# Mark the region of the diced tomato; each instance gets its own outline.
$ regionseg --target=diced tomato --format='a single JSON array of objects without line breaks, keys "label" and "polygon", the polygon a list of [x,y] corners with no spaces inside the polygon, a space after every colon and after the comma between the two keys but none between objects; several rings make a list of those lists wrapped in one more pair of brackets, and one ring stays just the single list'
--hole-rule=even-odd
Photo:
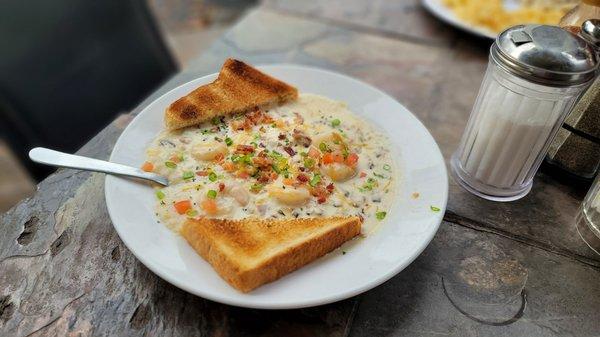
[{"label": "diced tomato", "polygon": [[338,163],[342,163],[344,162],[344,158],[342,154],[334,154],[333,157],[333,162]]},{"label": "diced tomato", "polygon": [[248,172],[244,171],[240,171],[237,173],[237,177],[239,178],[246,179],[250,176]]},{"label": "diced tomato", "polygon": [[277,173],[273,171],[273,172],[270,173],[270,177],[272,181],[273,180],[277,179],[278,175]]},{"label": "diced tomato", "polygon": [[142,170],[146,172],[152,172],[154,170],[154,166],[153,164],[149,162],[145,162],[141,167]]},{"label": "diced tomato", "polygon": [[175,208],[178,214],[185,214],[190,208],[191,210],[191,202],[188,200],[181,200],[183,201],[176,202],[174,205]]},{"label": "diced tomato", "polygon": [[326,188],[327,192],[332,193],[334,189],[334,185],[335,184],[331,183],[327,185]]},{"label": "diced tomato", "polygon": [[325,203],[327,199],[325,196],[320,196],[317,198],[317,202],[320,204]]},{"label": "diced tomato", "polygon": [[359,156],[355,153],[350,153],[346,159],[346,163],[347,165],[352,167],[356,166],[357,162],[358,162]]},{"label": "diced tomato", "polygon": [[294,184],[294,180],[290,178],[287,178],[283,179],[283,184],[286,185],[292,185]]},{"label": "diced tomato", "polygon": [[198,171],[197,170],[196,175],[201,176],[208,176],[209,174],[209,172],[205,170],[203,171]]},{"label": "diced tomato", "polygon": [[334,158],[333,154],[329,153],[325,153],[322,158],[323,164],[330,164],[334,162]]},{"label": "diced tomato", "polygon": [[363,178],[367,176],[368,175],[364,172],[361,172],[359,176],[361,178]]},{"label": "diced tomato", "polygon": [[173,156],[169,158],[169,160],[175,163],[178,163],[182,161],[182,157],[179,155],[173,155]]},{"label": "diced tomato", "polygon": [[213,215],[217,213],[218,212],[218,208],[217,204],[214,200],[210,199],[206,199],[201,202],[201,208],[208,214]]},{"label": "diced tomato", "polygon": [[221,165],[225,171],[230,172],[234,171],[236,167],[234,163],[229,161],[228,161],[226,162],[225,162]]},{"label": "diced tomato", "polygon": [[225,188],[225,184],[223,183],[219,183],[219,191],[222,192]]},{"label": "diced tomato", "polygon": [[304,183],[308,182],[309,180],[308,176],[304,174],[300,173],[302,174],[298,174],[297,179],[299,182]]},{"label": "diced tomato", "polygon": [[313,158],[315,159],[319,159],[320,157],[320,151],[315,148],[316,147],[311,147],[308,152],[308,156]]}]

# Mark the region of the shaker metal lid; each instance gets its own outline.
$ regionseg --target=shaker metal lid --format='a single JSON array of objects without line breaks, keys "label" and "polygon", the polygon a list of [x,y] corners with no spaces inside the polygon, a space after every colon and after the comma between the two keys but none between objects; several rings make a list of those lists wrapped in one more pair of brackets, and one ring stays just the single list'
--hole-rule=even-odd
[{"label": "shaker metal lid", "polygon": [[555,26],[543,25],[519,25],[507,29],[498,36],[491,50],[491,57],[503,68],[513,74],[531,81],[554,86],[569,86],[584,83],[595,77],[595,72],[598,67],[597,57],[592,47],[583,39]]}]

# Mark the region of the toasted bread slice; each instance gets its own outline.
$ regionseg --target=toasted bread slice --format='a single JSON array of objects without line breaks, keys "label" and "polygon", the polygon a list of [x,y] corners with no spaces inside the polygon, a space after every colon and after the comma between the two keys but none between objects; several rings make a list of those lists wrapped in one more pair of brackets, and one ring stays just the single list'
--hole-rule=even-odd
[{"label": "toasted bread slice", "polygon": [[266,283],[271,282],[309,263],[333,250],[360,233],[362,220],[358,217],[332,217],[322,218],[272,220],[250,219],[237,220],[209,219],[205,218],[188,220],[181,229],[181,234],[198,253],[213,266],[217,273],[231,285],[242,292],[248,292]]},{"label": "toasted bread slice", "polygon": [[297,89],[262,72],[238,60],[232,59],[227,59],[221,69],[217,79],[211,83],[200,87],[174,102],[167,109],[165,115],[165,123],[167,128],[172,130],[199,124],[214,118],[244,112],[257,106],[264,106],[278,104],[291,100],[297,99],[298,95]]}]

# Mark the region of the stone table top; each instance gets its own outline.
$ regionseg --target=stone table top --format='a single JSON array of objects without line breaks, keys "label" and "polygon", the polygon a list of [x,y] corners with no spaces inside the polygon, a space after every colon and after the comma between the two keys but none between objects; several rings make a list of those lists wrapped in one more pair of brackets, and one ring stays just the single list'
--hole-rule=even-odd
[{"label": "stone table top", "polygon": [[[167,283],[145,268],[125,247],[112,227],[105,205],[103,175],[61,169],[39,184],[37,193],[0,217],[0,336],[193,336],[600,336],[600,259],[578,238],[573,220],[586,190],[539,172],[530,195],[513,203],[494,203],[474,197],[451,182],[448,206],[445,219],[432,243],[409,267],[383,285],[348,300],[314,308],[274,311],[245,309],[215,303],[187,293]],[[442,24],[425,12],[416,0],[336,0],[324,2],[300,2],[289,0],[268,0],[250,12],[211,47],[132,112],[118,118],[80,150],[79,154],[107,159],[118,136],[135,114],[164,92],[191,79],[217,71],[226,57],[240,58],[254,64],[279,63],[298,63],[336,70],[375,85],[398,99],[428,127],[447,160],[459,141],[485,70],[490,42],[471,37]]]}]

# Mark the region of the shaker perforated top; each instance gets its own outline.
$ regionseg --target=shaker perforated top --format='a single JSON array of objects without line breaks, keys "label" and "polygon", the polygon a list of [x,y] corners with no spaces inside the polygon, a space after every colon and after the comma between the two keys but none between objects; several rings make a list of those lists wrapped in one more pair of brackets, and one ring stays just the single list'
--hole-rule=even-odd
[{"label": "shaker perforated top", "polygon": [[593,48],[583,39],[556,26],[542,25],[519,25],[507,29],[499,35],[491,49],[491,57],[505,70],[515,75],[530,81],[551,86],[570,86],[585,83],[594,78],[598,64],[598,60]]}]

